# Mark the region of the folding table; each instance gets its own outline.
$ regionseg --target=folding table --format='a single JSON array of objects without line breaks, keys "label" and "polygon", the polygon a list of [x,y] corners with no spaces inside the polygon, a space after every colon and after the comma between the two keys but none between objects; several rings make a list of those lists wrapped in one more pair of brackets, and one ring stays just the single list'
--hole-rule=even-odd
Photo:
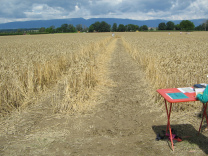
[{"label": "folding table", "polygon": [[[165,104],[167,115],[168,121],[167,123],[166,134],[168,130],[169,129],[171,145],[172,145],[172,149],[174,152],[173,139],[171,130],[170,121],[170,117],[171,113],[172,103],[187,102],[193,101],[197,101],[196,97],[195,99],[196,93],[194,92],[184,92],[183,95],[184,93],[186,97],[184,98],[179,98],[181,97],[175,98],[171,98],[170,93],[177,94],[179,93],[180,94],[182,93],[180,89],[176,88],[170,88],[166,89],[158,89],[157,92],[164,98]],[[204,110],[201,122],[199,129],[199,133],[200,133],[202,124],[203,122],[203,118],[206,117],[207,126],[208,128],[208,120],[206,112],[206,110],[208,102],[207,103],[203,103],[203,106]],[[169,111],[168,112],[167,101],[171,104],[170,105]]]}]

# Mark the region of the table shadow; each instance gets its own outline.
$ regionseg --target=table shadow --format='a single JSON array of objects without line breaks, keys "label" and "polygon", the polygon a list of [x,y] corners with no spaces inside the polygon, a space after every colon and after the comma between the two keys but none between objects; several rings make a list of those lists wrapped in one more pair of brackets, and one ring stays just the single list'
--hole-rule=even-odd
[{"label": "table shadow", "polygon": [[[182,139],[184,142],[185,140],[189,142],[190,143],[198,145],[198,146],[204,153],[208,154],[208,138],[201,133],[198,136],[198,131],[190,124],[181,124],[177,125],[171,125],[171,128],[177,131],[177,135],[183,138]],[[152,128],[154,131],[156,135],[154,136],[157,136],[157,134],[162,134],[162,130],[164,132],[166,129],[166,125],[159,125],[157,126],[152,126]],[[167,142],[167,139],[166,140]]]}]

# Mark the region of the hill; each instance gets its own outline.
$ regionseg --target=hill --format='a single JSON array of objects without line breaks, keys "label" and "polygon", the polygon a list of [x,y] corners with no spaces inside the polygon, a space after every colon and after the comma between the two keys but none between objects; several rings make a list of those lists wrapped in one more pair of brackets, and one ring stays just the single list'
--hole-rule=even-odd
[{"label": "hill", "polygon": [[[114,23],[127,25],[128,24],[134,24],[139,26],[146,25],[149,27],[158,27],[158,24],[162,22],[168,22],[168,20],[159,20],[161,19],[153,20],[134,20],[126,19],[108,18],[94,18],[90,19],[76,18],[72,18],[70,19],[62,19],[44,20],[40,20],[26,21],[16,22],[4,23],[0,24],[0,29],[9,29],[28,28],[34,28],[47,27],[45,28],[52,26],[59,27],[63,24],[67,23],[68,24],[73,24],[75,27],[77,24],[81,24],[88,27],[92,24],[98,21],[100,21],[98,22],[104,21],[111,25]],[[204,19],[199,19],[195,20],[189,20],[191,21],[197,26],[203,23]],[[171,21],[177,24],[181,22],[181,20],[174,20],[176,21]]]}]

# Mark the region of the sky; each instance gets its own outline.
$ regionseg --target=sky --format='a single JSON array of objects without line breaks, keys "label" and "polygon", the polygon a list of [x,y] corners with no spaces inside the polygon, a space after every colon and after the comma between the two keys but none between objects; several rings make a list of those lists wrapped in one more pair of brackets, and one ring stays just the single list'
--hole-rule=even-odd
[{"label": "sky", "polygon": [[208,0],[0,0],[0,23],[5,23],[17,21],[43,20],[55,19],[78,18],[90,19],[91,18],[118,18],[138,20],[162,19],[165,20],[180,20],[203,19],[208,19]]}]

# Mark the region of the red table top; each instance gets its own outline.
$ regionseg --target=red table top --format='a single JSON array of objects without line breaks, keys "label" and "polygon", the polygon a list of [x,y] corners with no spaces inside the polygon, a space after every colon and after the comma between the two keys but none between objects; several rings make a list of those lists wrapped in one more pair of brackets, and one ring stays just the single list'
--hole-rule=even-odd
[{"label": "red table top", "polygon": [[176,88],[169,88],[167,89],[158,89],[157,91],[160,95],[164,97],[164,99],[168,100],[167,101],[171,103],[186,102],[193,101],[197,101],[196,97],[195,99],[196,94],[195,92],[191,93],[184,93],[187,97],[188,95],[188,98],[182,99],[172,99],[166,94],[169,93],[175,93],[182,92]]}]

